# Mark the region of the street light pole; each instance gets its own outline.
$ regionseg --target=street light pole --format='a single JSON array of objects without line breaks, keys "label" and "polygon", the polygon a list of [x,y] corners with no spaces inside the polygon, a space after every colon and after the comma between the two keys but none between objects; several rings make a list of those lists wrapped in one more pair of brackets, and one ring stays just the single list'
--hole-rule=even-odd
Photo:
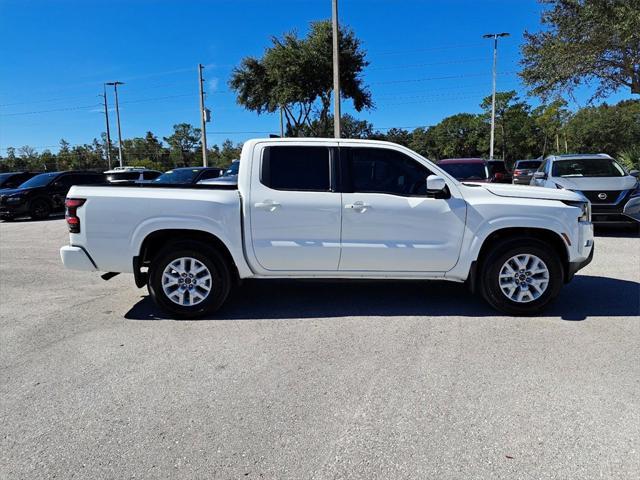
[{"label": "street light pole", "polygon": [[102,96],[104,100],[104,107],[106,127],[106,139],[107,147],[106,152],[108,164],[108,169],[111,170],[111,148],[110,129],[108,112],[107,99],[106,88],[106,84],[103,84],[103,92]]},{"label": "street light pole", "polygon": [[207,154],[206,124],[207,119],[206,116],[204,100],[204,86],[203,71],[204,67],[202,64],[198,64],[199,80],[200,111],[201,123],[201,139],[202,155],[203,167],[208,167]]},{"label": "street light pole", "polygon": [[338,16],[338,0],[332,0],[332,27],[333,49],[333,79],[334,101],[334,138],[340,138],[341,136],[340,88],[339,69],[339,39]]},{"label": "street light pole", "polygon": [[125,84],[122,82],[116,81],[114,82],[107,82],[106,85],[110,85],[114,86],[115,97],[116,111],[117,121],[118,137],[119,163],[120,167],[123,167],[123,156],[122,143],[121,128],[119,110],[119,106],[117,86]]},{"label": "street light pole", "polygon": [[490,160],[493,160],[494,156],[494,144],[495,122],[495,111],[496,89],[496,79],[497,57],[497,53],[498,37],[505,37],[509,36],[509,33],[504,32],[502,33],[492,33],[483,35],[483,38],[493,38],[494,42],[493,57],[492,82],[492,102],[491,121],[490,144]]}]

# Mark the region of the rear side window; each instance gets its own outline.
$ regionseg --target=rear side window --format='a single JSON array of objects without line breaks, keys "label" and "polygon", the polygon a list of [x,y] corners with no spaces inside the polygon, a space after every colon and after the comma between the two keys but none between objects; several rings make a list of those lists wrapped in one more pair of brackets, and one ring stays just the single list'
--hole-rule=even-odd
[{"label": "rear side window", "polygon": [[262,161],[261,181],[265,186],[278,190],[323,191],[330,191],[330,156],[328,147],[317,147],[278,146],[265,148]]},{"label": "rear side window", "polygon": [[161,175],[161,172],[155,171],[146,171],[144,172],[143,173],[143,179],[146,180],[152,180],[156,178]]},{"label": "rear side window", "polygon": [[216,178],[220,176],[220,171],[218,170],[206,170],[201,176],[199,180],[202,180]]}]

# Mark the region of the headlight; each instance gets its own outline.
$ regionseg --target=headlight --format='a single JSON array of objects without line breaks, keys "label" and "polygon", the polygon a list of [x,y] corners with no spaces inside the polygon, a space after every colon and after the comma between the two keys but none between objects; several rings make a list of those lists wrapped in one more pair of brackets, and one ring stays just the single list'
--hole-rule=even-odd
[{"label": "headlight", "polygon": [[15,204],[20,203],[23,201],[23,197],[17,196],[13,196],[15,197],[7,197],[6,199],[6,203],[9,204]]},{"label": "headlight", "polygon": [[577,201],[562,201],[567,205],[574,207],[580,208],[581,212],[578,218],[579,222],[591,222],[591,203],[588,201],[583,202]]},{"label": "headlight", "polygon": [[581,208],[582,212],[579,218],[579,221],[584,222],[590,222],[591,220],[591,203],[589,202],[583,202],[578,205]]}]

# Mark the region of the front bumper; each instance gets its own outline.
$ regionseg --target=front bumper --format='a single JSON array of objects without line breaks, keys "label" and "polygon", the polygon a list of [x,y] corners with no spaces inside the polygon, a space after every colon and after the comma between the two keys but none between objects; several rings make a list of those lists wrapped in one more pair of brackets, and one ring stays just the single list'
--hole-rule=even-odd
[{"label": "front bumper", "polygon": [[60,254],[62,262],[66,268],[74,270],[87,271],[98,271],[97,267],[87,252],[81,247],[69,245],[67,246],[63,246],[60,250]]},{"label": "front bumper", "polygon": [[565,280],[567,283],[570,282],[578,271],[590,264],[593,258],[595,248],[592,246],[589,256],[585,259],[581,261],[573,262],[570,263],[569,262]]},{"label": "front bumper", "polygon": [[27,215],[29,213],[28,202],[24,201],[16,204],[4,204],[0,205],[0,217],[14,217],[23,215]]}]

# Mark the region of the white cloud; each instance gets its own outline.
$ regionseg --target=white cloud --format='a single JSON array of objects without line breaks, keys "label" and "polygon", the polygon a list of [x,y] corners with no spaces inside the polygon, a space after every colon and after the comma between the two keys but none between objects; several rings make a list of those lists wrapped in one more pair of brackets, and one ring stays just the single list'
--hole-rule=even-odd
[{"label": "white cloud", "polygon": [[208,89],[210,92],[214,92],[218,90],[219,80],[219,78],[218,77],[214,77],[210,79],[208,83]]}]

